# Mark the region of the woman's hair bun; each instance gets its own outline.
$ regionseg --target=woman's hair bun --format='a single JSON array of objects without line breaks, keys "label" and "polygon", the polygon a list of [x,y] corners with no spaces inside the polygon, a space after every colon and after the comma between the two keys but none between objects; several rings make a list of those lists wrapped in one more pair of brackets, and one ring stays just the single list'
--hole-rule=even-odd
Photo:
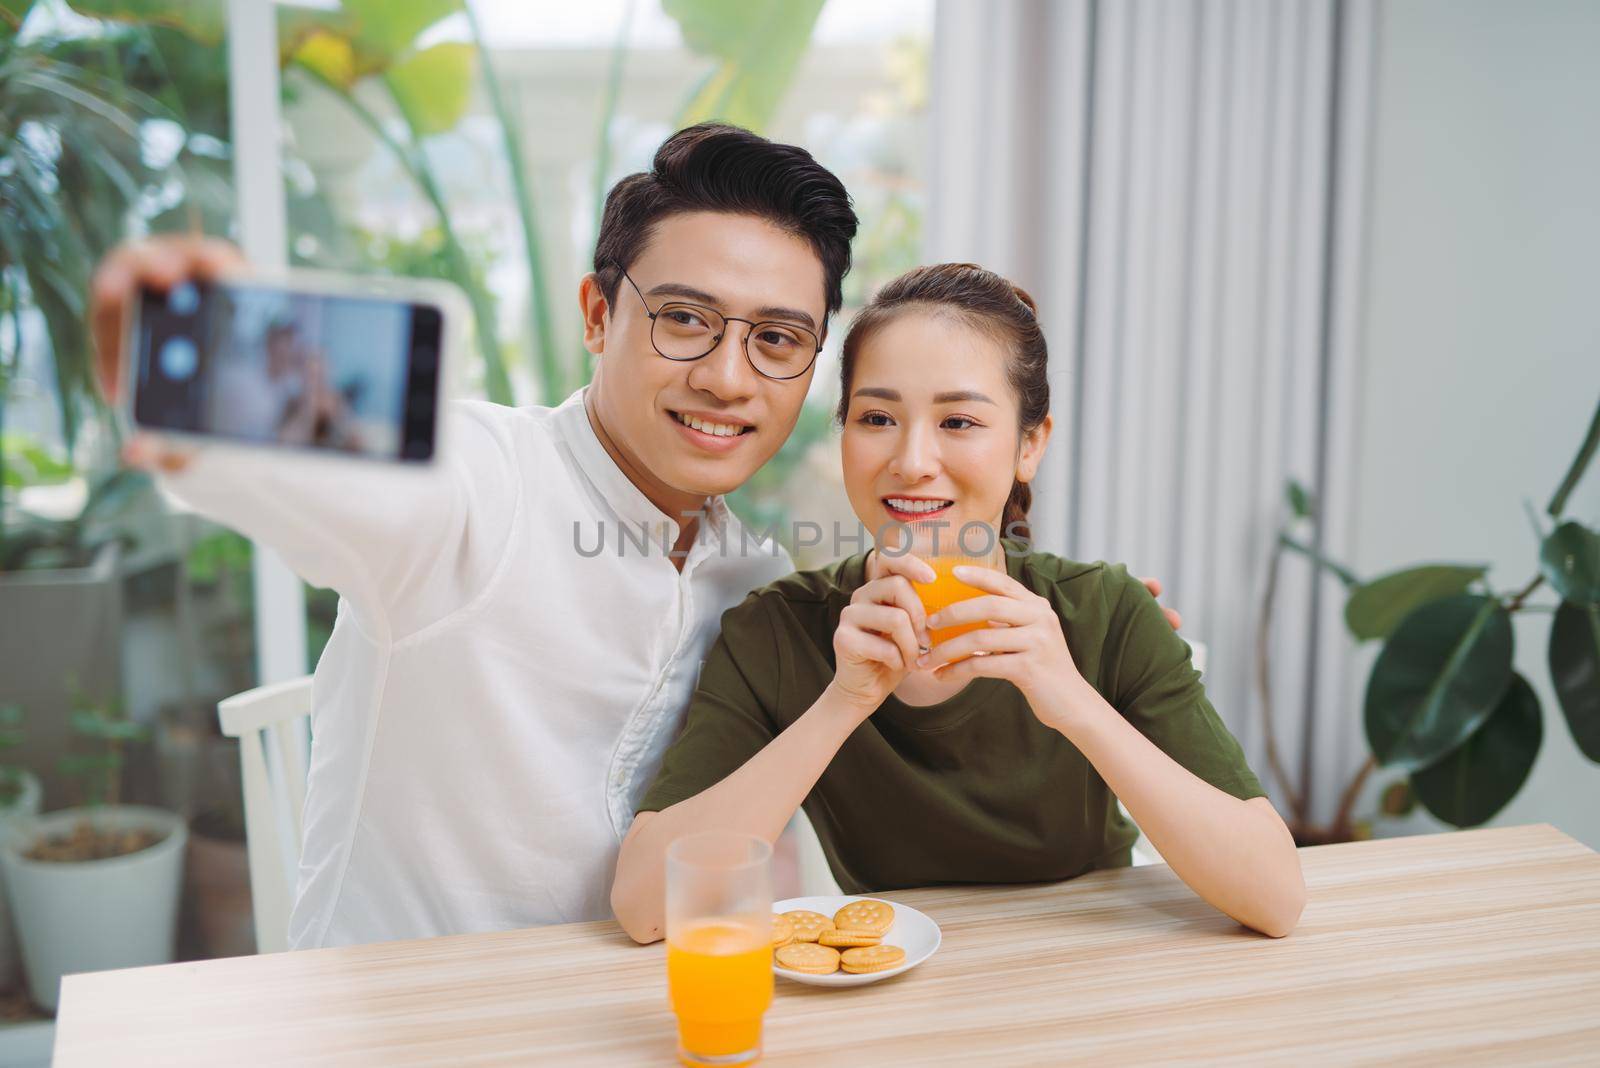
[{"label": "woman's hair bun", "polygon": [[1036,318],[1038,313],[1036,302],[1026,290],[1012,282],[1011,287],[1014,294],[1019,301],[1028,308],[1029,312]]}]

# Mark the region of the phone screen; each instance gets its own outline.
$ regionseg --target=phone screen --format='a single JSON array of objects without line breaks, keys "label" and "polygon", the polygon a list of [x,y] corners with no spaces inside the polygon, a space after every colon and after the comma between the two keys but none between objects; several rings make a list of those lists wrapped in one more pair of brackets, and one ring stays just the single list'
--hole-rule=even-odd
[{"label": "phone screen", "polygon": [[133,419],[140,427],[211,436],[239,443],[283,446],[397,461],[426,462],[434,457],[443,317],[438,306],[393,298],[328,294],[246,283],[185,283],[165,292],[143,291],[134,359]]}]

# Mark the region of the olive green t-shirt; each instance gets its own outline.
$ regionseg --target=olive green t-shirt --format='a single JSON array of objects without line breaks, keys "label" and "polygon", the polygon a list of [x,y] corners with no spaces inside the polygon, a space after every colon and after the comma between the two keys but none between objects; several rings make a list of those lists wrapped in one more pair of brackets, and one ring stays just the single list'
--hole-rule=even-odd
[{"label": "olive green t-shirt", "polygon": [[[1137,830],[1119,812],[1115,797],[1091,764],[1062,734],[1041,724],[1011,682],[980,678],[940,705],[912,707],[891,696],[849,736],[803,803],[842,890],[857,893],[939,884],[1056,881],[1098,868],[1126,865]],[[705,662],[682,729],[638,811],[661,811],[714,785],[740,767],[811,707],[834,676],[833,637],[841,612],[864,579],[863,554],[819,570],[794,574],[756,591],[722,616],[722,632]],[[1172,630],[1153,597],[1123,566],[1075,563],[1040,552],[1008,558],[1009,575],[1053,603],[1077,669],[1108,703],[1175,761],[1222,791],[1244,800],[1264,793],[1238,746],[1208,701],[1186,643]]]}]

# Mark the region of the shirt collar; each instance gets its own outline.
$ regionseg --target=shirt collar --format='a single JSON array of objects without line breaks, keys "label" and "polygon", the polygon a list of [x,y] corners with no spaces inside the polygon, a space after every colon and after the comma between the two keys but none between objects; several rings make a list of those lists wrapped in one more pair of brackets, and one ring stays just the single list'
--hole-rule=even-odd
[{"label": "shirt collar", "polygon": [[[598,490],[620,520],[631,525],[643,524],[655,538],[667,535],[669,545],[675,542],[680,530],[681,517],[670,516],[657,507],[626,475],[607,451],[592,426],[585,405],[586,385],[568,397],[554,412],[554,423],[585,476]],[[696,535],[696,542],[705,541],[711,527],[724,532],[729,512],[721,496],[709,498],[705,510],[705,519]]]}]

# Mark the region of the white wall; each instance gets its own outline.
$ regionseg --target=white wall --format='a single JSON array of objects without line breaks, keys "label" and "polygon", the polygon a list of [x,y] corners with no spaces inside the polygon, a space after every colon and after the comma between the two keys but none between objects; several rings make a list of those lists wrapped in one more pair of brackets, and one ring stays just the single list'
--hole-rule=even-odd
[{"label": "white wall", "polygon": [[[1369,260],[1356,510],[1350,517],[1358,572],[1367,575],[1426,558],[1488,561],[1498,589],[1519,587],[1536,572],[1537,545],[1521,501],[1529,497],[1542,511],[1584,432],[1600,392],[1600,5],[1589,0],[1391,0],[1380,7],[1378,72],[1370,196]],[[1545,739],[1529,783],[1493,823],[1548,822],[1600,849],[1600,768],[1578,754],[1553,696],[1546,659],[1549,615],[1525,615],[1517,624],[1516,668],[1531,680],[1544,706]],[[1567,505],[1570,516],[1600,522],[1600,474],[1592,471]],[[1350,689],[1357,722],[1364,676]]]}]

